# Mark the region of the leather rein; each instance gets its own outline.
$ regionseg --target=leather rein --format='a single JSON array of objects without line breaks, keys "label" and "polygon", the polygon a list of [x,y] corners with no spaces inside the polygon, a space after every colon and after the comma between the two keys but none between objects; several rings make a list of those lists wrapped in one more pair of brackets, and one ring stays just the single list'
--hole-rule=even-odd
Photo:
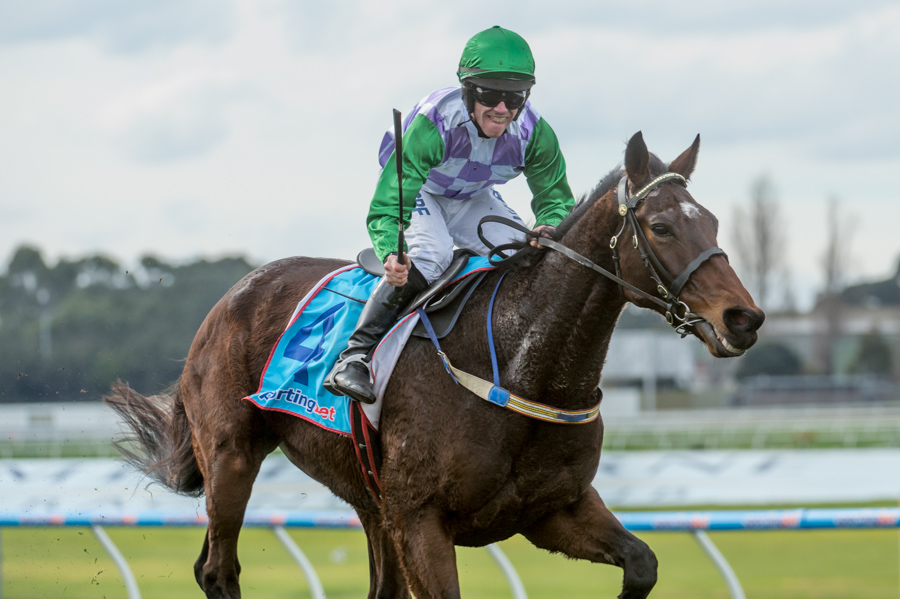
[{"label": "leather rein", "polygon": [[[623,220],[620,230],[610,239],[609,246],[612,251],[616,273],[614,274],[555,240],[544,237],[536,237],[541,246],[550,248],[616,282],[623,293],[625,289],[665,309],[666,321],[683,337],[689,334],[688,328],[705,320],[692,312],[686,303],[680,300],[678,296],[691,276],[702,264],[715,255],[727,256],[720,247],[710,247],[695,258],[676,276],[672,276],[656,256],[639,223],[636,212],[643,200],[661,184],[671,181],[687,186],[686,178],[676,173],[666,173],[655,178],[633,195],[628,196],[627,176],[622,177],[617,187],[618,211]],[[618,241],[629,224],[633,230],[632,241],[651,277],[657,285],[658,297],[650,294],[622,279]],[[516,244],[506,244],[495,246],[486,240],[482,233],[482,225],[487,222],[499,222],[530,235],[534,232],[512,220],[501,217],[487,216],[478,224],[478,236],[490,250],[488,257],[492,264],[497,265],[515,257],[503,255],[503,251],[512,249]],[[496,261],[495,256],[502,256]]]}]

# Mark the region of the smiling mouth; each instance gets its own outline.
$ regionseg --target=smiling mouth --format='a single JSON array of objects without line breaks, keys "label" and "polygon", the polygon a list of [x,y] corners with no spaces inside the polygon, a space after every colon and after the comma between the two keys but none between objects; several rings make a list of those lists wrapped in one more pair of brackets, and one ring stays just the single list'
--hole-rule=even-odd
[{"label": "smiling mouth", "polygon": [[495,123],[500,124],[506,123],[509,117],[499,117],[491,115],[487,115],[489,120]]},{"label": "smiling mouth", "polygon": [[699,336],[709,345],[715,347],[718,353],[726,357],[736,357],[744,354],[746,350],[737,348],[730,344],[716,328],[707,321],[702,321],[694,326]]}]

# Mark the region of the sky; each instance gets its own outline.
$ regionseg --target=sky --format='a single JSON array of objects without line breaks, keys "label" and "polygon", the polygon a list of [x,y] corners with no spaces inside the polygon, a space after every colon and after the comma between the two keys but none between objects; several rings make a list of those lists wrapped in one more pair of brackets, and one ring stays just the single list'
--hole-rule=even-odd
[{"label": "sky", "polygon": [[[531,45],[537,64],[532,101],[558,135],[575,196],[585,193],[622,160],[626,140],[640,129],[651,151],[670,162],[701,134],[700,158],[689,188],[696,200],[720,217],[719,245],[734,256],[737,208],[748,203],[753,183],[765,176],[772,184],[784,233],[783,264],[800,307],[808,307],[822,284],[827,202],[834,197],[850,240],[844,251],[848,284],[892,276],[900,256],[900,236],[895,234],[900,166],[900,5],[894,0],[768,0],[728,2],[709,0],[607,2],[594,0],[520,1],[492,11],[479,0],[440,2],[401,0],[315,2],[303,0],[0,0],[0,271],[23,243],[39,247],[48,262],[100,253],[129,265],[148,253],[174,262],[242,255],[259,264],[290,255],[352,257],[369,243],[364,220],[378,174],[377,150],[395,107],[404,113],[433,89],[457,84],[455,70],[466,39],[496,24],[519,32]],[[498,189],[526,220],[531,217],[527,184],[521,178]]]}]

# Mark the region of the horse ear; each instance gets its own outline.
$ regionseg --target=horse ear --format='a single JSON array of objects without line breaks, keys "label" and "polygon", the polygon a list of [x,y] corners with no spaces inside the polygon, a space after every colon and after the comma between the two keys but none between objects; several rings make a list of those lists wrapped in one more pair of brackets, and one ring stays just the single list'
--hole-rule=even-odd
[{"label": "horse ear", "polygon": [[625,166],[628,177],[632,185],[636,187],[641,187],[650,180],[651,176],[649,168],[649,153],[646,145],[643,139],[641,130],[632,136],[627,145],[625,155]]},{"label": "horse ear", "polygon": [[685,179],[689,179],[694,170],[696,165],[700,142],[700,135],[698,134],[691,146],[675,159],[669,166],[670,171],[682,175]]}]

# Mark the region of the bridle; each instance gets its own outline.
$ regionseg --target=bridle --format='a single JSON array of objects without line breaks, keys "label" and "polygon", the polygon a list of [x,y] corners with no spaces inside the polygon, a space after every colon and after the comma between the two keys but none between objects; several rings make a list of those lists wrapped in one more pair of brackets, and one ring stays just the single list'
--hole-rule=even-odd
[{"label": "bridle", "polygon": [[[656,256],[639,223],[636,212],[643,200],[660,185],[667,182],[676,182],[686,187],[687,181],[682,175],[675,173],[666,173],[657,177],[630,197],[627,192],[627,176],[623,176],[618,184],[617,197],[619,205],[618,212],[623,219],[620,229],[610,240],[609,246],[612,251],[616,274],[610,272],[589,259],[554,240],[546,237],[537,237],[538,244],[550,248],[616,282],[623,295],[625,289],[665,309],[666,321],[683,337],[689,334],[688,328],[705,321],[702,317],[693,313],[685,302],[679,299],[680,293],[691,276],[702,264],[715,255],[727,256],[720,247],[710,247],[695,258],[676,276],[672,276]],[[657,285],[658,298],[622,279],[618,241],[629,224],[633,230],[632,241],[651,277]],[[487,216],[481,220],[478,226],[478,236],[490,250],[488,258],[494,266],[516,257],[503,255],[503,251],[513,249],[518,244],[504,244],[495,246],[485,239],[482,232],[482,225],[487,222],[497,222],[505,224],[529,235],[534,235],[531,230],[512,220],[495,216]]]},{"label": "bridle", "polygon": [[618,240],[628,224],[633,231],[632,241],[651,277],[657,285],[657,290],[661,298],[656,298],[640,290],[639,295],[664,307],[666,320],[679,333],[683,336],[687,334],[686,329],[704,320],[692,312],[685,302],[681,301],[678,296],[691,276],[702,264],[715,255],[722,255],[727,259],[727,254],[719,247],[710,247],[695,258],[676,276],[672,276],[656,256],[637,219],[636,212],[643,200],[653,191],[662,184],[669,181],[676,182],[686,187],[688,182],[682,175],[675,173],[666,173],[655,178],[629,198],[627,191],[627,175],[621,178],[617,187],[618,213],[624,218],[619,232],[611,238],[609,246],[612,251],[617,277],[621,280],[620,258],[618,248]]},{"label": "bridle", "polygon": [[[677,173],[667,173],[656,178],[631,197],[627,196],[627,176],[622,178],[618,186],[619,212],[624,221],[617,234],[612,237],[610,243],[617,274],[613,274],[584,256],[549,238],[537,237],[538,244],[552,249],[616,282],[622,294],[627,289],[639,296],[664,308],[667,322],[683,337],[689,334],[689,328],[706,323],[704,319],[692,313],[686,303],[678,299],[678,295],[690,277],[706,260],[715,255],[726,255],[718,246],[707,249],[698,256],[676,277],[671,276],[654,253],[640,226],[635,213],[640,204],[652,191],[665,182],[674,181],[686,186],[686,179]],[[444,352],[424,310],[418,309],[419,316],[445,367],[457,383],[483,399],[529,417],[556,423],[576,424],[592,422],[599,417],[600,402],[585,410],[564,410],[525,399],[501,387],[492,326],[494,305],[500,285],[506,273],[503,273],[497,282],[488,305],[486,327],[492,365],[493,383],[454,367]],[[661,298],[648,293],[622,279],[618,249],[618,239],[630,223],[634,232],[633,242],[657,287]],[[507,256],[502,252],[520,248],[522,243],[509,243],[495,246],[484,237],[482,227],[487,222],[502,223],[533,237],[535,233],[518,222],[500,216],[487,216],[479,222],[477,232],[480,239],[489,249],[488,260],[494,265],[523,258],[522,252]]]}]

